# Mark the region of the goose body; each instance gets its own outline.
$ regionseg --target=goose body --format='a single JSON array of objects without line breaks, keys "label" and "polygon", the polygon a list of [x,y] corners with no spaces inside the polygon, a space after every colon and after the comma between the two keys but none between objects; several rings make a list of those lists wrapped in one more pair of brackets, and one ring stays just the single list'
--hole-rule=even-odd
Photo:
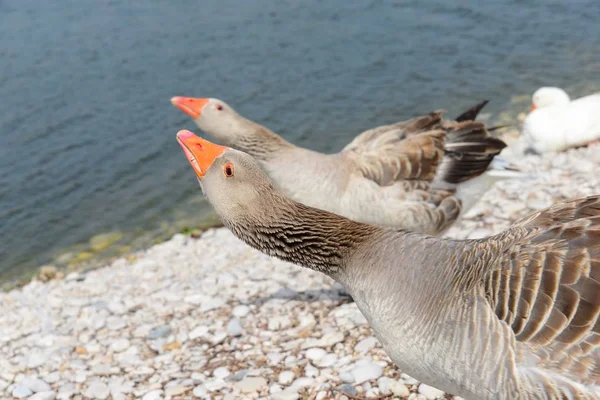
[{"label": "goose body", "polygon": [[[248,153],[257,159],[278,188],[288,196],[307,205],[329,211],[357,221],[433,234],[439,234],[450,226],[464,209],[456,192],[460,184],[485,173],[490,162],[506,146],[501,140],[492,138],[482,123],[472,121],[485,102],[469,110],[454,121],[443,120],[440,111],[410,120],[369,130],[359,135],[338,154],[324,154],[293,145],[265,127],[243,117],[222,100],[175,97],[171,102],[193,118],[199,127],[225,144]],[[486,181],[474,195],[476,199],[494,183]]]},{"label": "goose body", "polygon": [[423,382],[468,400],[499,399],[600,399],[600,196],[566,202],[531,215],[498,235],[478,240],[451,240],[361,223],[293,201],[279,191],[254,159],[245,153],[210,143],[185,130],[177,136],[206,195],[227,227],[242,240],[267,254],[325,273],[344,285],[371,326],[387,354],[404,371]]},{"label": "goose body", "polygon": [[569,148],[583,146],[600,139],[600,92],[571,101],[567,93],[559,88],[545,87],[539,89],[534,93],[532,101],[533,105],[531,113],[526,117],[523,127],[523,135],[529,146],[538,153],[563,151]]}]

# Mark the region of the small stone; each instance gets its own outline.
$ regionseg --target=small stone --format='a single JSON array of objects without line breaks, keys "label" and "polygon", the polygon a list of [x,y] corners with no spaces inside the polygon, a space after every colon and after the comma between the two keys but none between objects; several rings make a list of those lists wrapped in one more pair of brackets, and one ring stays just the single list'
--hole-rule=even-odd
[{"label": "small stone", "polygon": [[243,369],[238,371],[229,377],[229,380],[236,381],[240,381],[247,375],[249,370],[247,369]]},{"label": "small stone", "polygon": [[267,380],[261,377],[246,377],[240,381],[235,384],[240,389],[242,393],[248,393],[255,392],[262,388],[267,386]]},{"label": "small stone", "polygon": [[296,388],[300,388],[309,387],[313,385],[315,380],[314,378],[306,377],[302,377],[297,379],[293,382],[292,386]]},{"label": "small stone", "polygon": [[164,326],[156,327],[149,332],[146,339],[153,340],[166,337],[171,333],[172,329],[170,326],[166,325]]},{"label": "small stone", "polygon": [[228,323],[226,328],[227,332],[230,336],[240,336],[242,332],[242,326],[239,319],[237,318],[232,318]]},{"label": "small stone", "polygon": [[298,392],[292,388],[289,388],[281,392],[271,393],[271,400],[297,400],[301,397],[300,396]]},{"label": "small stone", "polygon": [[93,399],[103,400],[108,398],[110,394],[110,391],[108,386],[102,382],[98,381],[90,383],[84,393],[84,396]]},{"label": "small stone", "polygon": [[321,341],[323,347],[327,347],[332,346],[337,343],[344,341],[344,335],[342,332],[336,331],[334,332],[329,332],[324,335],[323,336],[320,340],[320,343]]},{"label": "small stone", "polygon": [[227,386],[226,382],[223,379],[219,378],[213,378],[215,379],[206,380],[208,381],[204,382],[204,386],[207,390],[211,392],[213,391],[217,391]]},{"label": "small stone", "polygon": [[111,375],[111,366],[106,364],[98,364],[93,367],[92,371],[94,375],[101,376],[107,376]]},{"label": "small stone", "polygon": [[336,354],[331,353],[326,355],[322,358],[322,359],[318,361],[317,365],[322,368],[329,367],[333,366],[336,362],[338,358]]},{"label": "small stone", "polygon": [[166,351],[170,351],[178,349],[182,347],[182,343],[178,341],[174,341],[167,344],[163,345],[163,350]]},{"label": "small stone", "polygon": [[26,398],[33,394],[29,387],[20,384],[16,386],[15,386],[13,390],[12,391],[12,396],[19,399],[22,398]]},{"label": "small stone", "polygon": [[402,382],[406,385],[411,385],[409,386],[415,385],[419,383],[419,381],[415,379],[404,373],[402,373],[400,377],[401,377]]},{"label": "small stone", "polygon": [[41,392],[51,391],[52,389],[50,385],[44,381],[40,379],[27,377],[20,382],[21,385],[24,385],[34,392],[34,393]]},{"label": "small stone", "polygon": [[193,395],[198,398],[203,398],[207,396],[208,394],[208,390],[202,385],[197,385],[193,390]]},{"label": "small stone", "polygon": [[279,374],[278,378],[278,382],[283,385],[288,385],[292,383],[295,378],[295,374],[291,371],[283,371]]},{"label": "small stone", "polygon": [[420,384],[418,390],[418,392],[426,397],[427,399],[434,400],[438,398],[443,398],[445,394],[445,392],[430,386],[424,384]]},{"label": "small stone", "polygon": [[347,372],[341,372],[339,375],[341,381],[345,383],[354,383],[355,379],[353,374],[349,371],[345,371]]},{"label": "small stone", "polygon": [[230,375],[230,371],[225,367],[218,367],[220,368],[216,368],[213,372],[213,377],[223,379]]},{"label": "small stone", "polygon": [[359,362],[351,371],[356,383],[359,384],[367,381],[374,380],[378,379],[383,373],[383,368],[381,365],[368,361],[364,362]]},{"label": "small stone", "polygon": [[45,392],[40,392],[36,393],[28,398],[28,400],[54,400],[56,397],[56,392],[52,391],[43,391]]},{"label": "small stone", "polygon": [[314,361],[318,361],[322,359],[327,353],[326,351],[320,348],[312,348],[307,350],[305,355],[309,360]]},{"label": "small stone", "polygon": [[114,352],[119,353],[125,351],[128,347],[129,349],[130,344],[129,340],[125,338],[121,338],[116,340],[111,344],[111,348]]},{"label": "small stone", "polygon": [[151,390],[143,395],[142,400],[161,400],[163,396],[163,394],[162,390]]},{"label": "small stone", "polygon": [[179,385],[174,385],[176,386],[171,386],[166,388],[165,391],[165,395],[168,396],[176,396],[184,393],[188,390],[186,387]]},{"label": "small stone", "polygon": [[70,383],[62,385],[59,389],[59,392],[57,397],[62,400],[63,399],[70,399],[73,395],[78,393],[79,392],[77,389],[76,385],[71,383]]},{"label": "small stone", "polygon": [[351,385],[347,384],[346,384],[339,386],[339,389],[341,392],[353,397],[356,397],[358,394],[357,390]]},{"label": "small stone", "polygon": [[45,265],[41,267],[40,266],[39,274],[39,278],[42,282],[46,282],[55,278],[57,274],[57,269],[55,266],[51,265]]},{"label": "small stone", "polygon": [[310,377],[315,377],[319,376],[319,370],[313,366],[309,363],[305,366],[305,376]]},{"label": "small stone", "polygon": [[363,354],[366,353],[374,347],[378,342],[376,338],[371,336],[364,339],[359,342],[355,345],[354,350],[358,352]]},{"label": "small stone", "polygon": [[378,386],[380,390],[381,394],[386,395],[392,394],[399,397],[408,397],[410,393],[409,389],[402,383],[396,380],[386,377],[382,377],[378,379]]},{"label": "small stone", "polygon": [[234,307],[232,311],[232,315],[239,318],[242,318],[249,314],[250,310],[250,308],[248,306],[244,305],[239,305],[235,307]]},{"label": "small stone", "polygon": [[189,338],[191,341],[204,336],[208,333],[209,329],[207,326],[199,326],[195,328],[189,333]]},{"label": "small stone", "polygon": [[220,308],[226,304],[225,300],[221,298],[209,298],[203,300],[200,307],[200,312],[205,312]]},{"label": "small stone", "polygon": [[57,372],[53,372],[44,377],[44,381],[50,384],[59,382],[61,378],[60,374]]}]

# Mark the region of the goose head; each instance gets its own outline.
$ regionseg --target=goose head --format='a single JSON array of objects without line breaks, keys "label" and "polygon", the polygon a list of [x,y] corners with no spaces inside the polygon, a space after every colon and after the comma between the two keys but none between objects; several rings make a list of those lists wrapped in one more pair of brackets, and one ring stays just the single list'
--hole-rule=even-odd
[{"label": "goose head", "polygon": [[542,87],[535,92],[532,97],[532,111],[543,108],[547,107],[558,106],[564,106],[570,104],[570,98],[566,92],[562,89],[555,87]]},{"label": "goose head", "polygon": [[262,171],[257,161],[247,154],[228,147],[218,145],[201,138],[186,130],[182,130],[177,133],[177,139],[194,171],[203,191],[219,216],[226,222],[237,220],[254,216],[258,217],[261,212],[261,207],[257,206],[259,201],[265,201],[268,196],[274,189],[272,182]]},{"label": "goose head", "polygon": [[193,119],[196,124],[199,128],[219,141],[227,145],[233,145],[248,126],[249,121],[241,116],[230,106],[225,102],[219,99],[213,98],[197,98],[176,96],[171,99],[171,103]]}]

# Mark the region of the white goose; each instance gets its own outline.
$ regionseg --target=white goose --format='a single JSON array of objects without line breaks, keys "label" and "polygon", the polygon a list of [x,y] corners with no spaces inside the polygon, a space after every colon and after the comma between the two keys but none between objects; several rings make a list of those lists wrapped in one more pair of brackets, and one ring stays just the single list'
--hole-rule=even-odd
[{"label": "white goose", "polygon": [[571,101],[570,97],[564,90],[554,87],[542,87],[535,92],[532,99],[532,111],[525,119],[523,127],[523,136],[528,145],[535,151],[539,153],[564,151],[569,148],[588,145],[592,142],[600,140],[600,92]]}]

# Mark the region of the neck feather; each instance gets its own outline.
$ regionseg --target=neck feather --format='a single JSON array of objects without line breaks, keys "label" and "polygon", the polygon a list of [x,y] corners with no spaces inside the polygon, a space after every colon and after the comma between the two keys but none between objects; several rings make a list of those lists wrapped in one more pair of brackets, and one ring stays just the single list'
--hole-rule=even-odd
[{"label": "neck feather", "polygon": [[230,144],[235,148],[251,155],[256,159],[262,161],[267,161],[276,153],[281,150],[286,149],[293,148],[294,146],[278,135],[267,128],[248,120],[248,123],[243,124],[244,128],[236,138],[234,143]]},{"label": "neck feather", "polygon": [[337,215],[297,203],[275,192],[275,194],[262,204],[269,204],[272,208],[267,212],[254,216],[250,213],[242,217],[231,220],[224,219],[227,226],[239,238],[251,246],[269,255],[333,276],[343,269],[349,256],[360,246],[368,242],[371,236],[381,228],[352,221]]}]

